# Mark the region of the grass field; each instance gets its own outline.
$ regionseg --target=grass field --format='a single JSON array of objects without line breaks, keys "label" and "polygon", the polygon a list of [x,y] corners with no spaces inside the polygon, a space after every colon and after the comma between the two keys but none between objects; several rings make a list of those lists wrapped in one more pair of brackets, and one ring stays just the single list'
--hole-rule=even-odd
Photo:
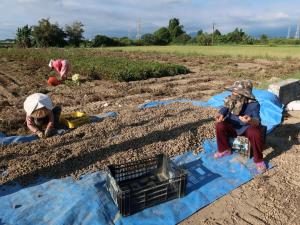
[{"label": "grass field", "polygon": [[150,78],[157,78],[167,76],[173,76],[179,74],[185,74],[189,72],[189,69],[184,66],[172,63],[166,63],[151,61],[129,59],[125,57],[113,56],[111,51],[99,51],[99,49],[77,49],[73,48],[65,49],[62,48],[36,49],[1,48],[0,51],[0,58],[6,58],[6,60],[19,60],[27,62],[37,68],[44,68],[44,65],[48,65],[49,59],[62,58],[67,59],[71,62],[72,68],[80,74],[89,79],[102,79],[102,78],[115,81],[129,81],[142,80]]},{"label": "grass field", "polygon": [[232,46],[147,46],[125,47],[114,47],[109,49],[113,50],[134,51],[150,52],[165,53],[170,53],[184,55],[194,55],[223,56],[228,56],[247,57],[275,59],[277,58],[281,59],[290,58],[300,58],[300,46],[278,46],[270,47],[272,46],[245,45],[241,46],[239,45],[235,46],[231,45]]}]

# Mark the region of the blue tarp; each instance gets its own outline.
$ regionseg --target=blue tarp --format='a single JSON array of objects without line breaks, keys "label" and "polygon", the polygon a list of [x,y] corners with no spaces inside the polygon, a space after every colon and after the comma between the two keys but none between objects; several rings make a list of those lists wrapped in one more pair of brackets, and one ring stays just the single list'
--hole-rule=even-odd
[{"label": "blue tarp", "polygon": [[[21,143],[30,142],[38,139],[39,138],[35,135],[14,136],[8,136],[8,137],[3,133],[0,132],[0,146],[3,145],[7,145],[13,143]],[[116,112],[109,112],[104,114],[92,116],[91,118],[92,122],[97,122],[107,117],[114,117],[117,115]],[[59,130],[58,130],[57,134],[61,134],[65,132],[67,130],[61,129]]]},{"label": "blue tarp", "polygon": [[[253,93],[260,104],[261,108],[260,107],[260,112],[261,120],[263,125],[267,126],[267,133],[271,132],[274,128],[280,124],[282,119],[283,106],[280,102],[277,96],[272,93],[268,91],[253,89]],[[180,99],[160,101],[155,101],[149,102],[145,104],[140,105],[139,108],[146,108],[155,107],[161,105],[165,105],[173,103],[191,103],[195,106],[213,107],[218,108],[223,106],[224,102],[224,98],[228,96],[231,93],[227,91],[220,94],[214,96],[206,102],[201,101],[197,101],[186,99]]]},{"label": "blue tarp", "polygon": [[[12,224],[16,225],[39,224],[115,224],[122,225],[141,224],[145,225],[150,224],[162,224],[169,225],[178,223],[198,210],[250,180],[255,176],[256,172],[255,166],[252,160],[245,161],[239,155],[235,154],[217,160],[213,158],[213,154],[216,150],[216,143],[212,140],[206,140],[203,146],[205,150],[196,156],[189,152],[177,157],[173,159],[176,164],[184,166],[187,170],[188,174],[187,192],[184,198],[176,199],[144,210],[129,217],[122,217],[118,214],[117,209],[105,188],[105,173],[99,172],[85,175],[80,180],[76,181],[69,177],[64,179],[40,180],[37,183],[25,188],[20,187],[17,183],[15,186],[0,186],[0,224]],[[276,126],[281,123],[282,113],[282,107],[275,95],[265,91],[254,90],[254,93],[261,105],[261,115],[263,123],[268,126],[269,132]],[[177,102],[191,102],[195,105],[200,106],[207,106],[218,107],[223,104],[223,99],[230,93],[226,92],[219,95],[215,96],[207,102],[193,101],[185,99],[181,100],[159,101],[143,104],[140,108],[152,107]]]},{"label": "blue tarp", "polygon": [[205,151],[196,156],[189,152],[176,157],[173,160],[176,164],[185,167],[188,173],[188,181],[187,185],[186,196],[182,198],[173,200],[147,209],[128,217],[121,217],[118,213],[118,211],[105,187],[105,173],[101,172],[97,172],[85,175],[80,180],[76,181],[70,177],[63,179],[40,180],[35,184],[22,189],[19,185],[13,186],[0,186],[0,224],[28,225],[35,224],[50,224],[55,225],[68,224],[99,225],[97,224],[140,225],[161,224],[168,225],[175,224],[183,220],[198,210],[233,190],[237,187],[250,180],[255,176],[256,172],[255,166],[251,160],[246,161],[237,154],[236,154],[216,160],[212,157],[217,145],[214,141],[206,141],[203,146]]}]

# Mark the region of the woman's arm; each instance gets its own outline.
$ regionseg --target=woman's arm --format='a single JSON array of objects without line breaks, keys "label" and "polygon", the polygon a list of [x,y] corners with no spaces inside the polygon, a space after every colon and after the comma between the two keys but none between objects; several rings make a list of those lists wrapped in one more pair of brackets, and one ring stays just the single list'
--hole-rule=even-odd
[{"label": "woman's arm", "polygon": [[47,129],[50,129],[54,127],[54,116],[52,110],[49,110],[49,115],[48,113],[49,119],[49,121],[47,125]]},{"label": "woman's arm", "polygon": [[251,107],[251,111],[250,115],[239,116],[239,119],[243,122],[250,125],[255,126],[259,126],[261,121],[260,116],[260,106],[258,102],[255,102]]},{"label": "woman's arm", "polygon": [[34,133],[35,133],[40,130],[35,126],[35,125],[32,117],[28,116],[26,116],[26,122],[27,126],[31,132],[32,131]]}]

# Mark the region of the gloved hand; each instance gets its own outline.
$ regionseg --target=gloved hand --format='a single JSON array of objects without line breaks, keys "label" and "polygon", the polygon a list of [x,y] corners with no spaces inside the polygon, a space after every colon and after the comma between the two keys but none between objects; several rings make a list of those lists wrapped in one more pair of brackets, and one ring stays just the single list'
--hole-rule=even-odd
[{"label": "gloved hand", "polygon": [[37,135],[39,138],[43,138],[44,136],[44,135],[42,131],[38,131],[34,133],[36,134],[34,135]]},{"label": "gloved hand", "polygon": [[44,135],[46,136],[44,137],[50,137],[53,133],[53,128],[47,128],[45,131]]}]

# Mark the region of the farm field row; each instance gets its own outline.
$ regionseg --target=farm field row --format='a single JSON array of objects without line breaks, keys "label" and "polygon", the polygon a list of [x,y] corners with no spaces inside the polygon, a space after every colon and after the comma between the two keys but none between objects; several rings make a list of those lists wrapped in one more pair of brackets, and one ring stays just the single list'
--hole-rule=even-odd
[{"label": "farm field row", "polygon": [[235,45],[213,46],[190,46],[192,45],[182,46],[170,45],[168,46],[147,46],[125,47],[114,47],[109,49],[113,50],[132,51],[150,52],[163,53],[169,53],[183,55],[192,55],[215,56],[226,56],[243,57],[266,58],[271,59],[275,58],[282,59],[296,58],[300,58],[300,46],[278,46],[270,47],[272,46],[252,45]]}]

